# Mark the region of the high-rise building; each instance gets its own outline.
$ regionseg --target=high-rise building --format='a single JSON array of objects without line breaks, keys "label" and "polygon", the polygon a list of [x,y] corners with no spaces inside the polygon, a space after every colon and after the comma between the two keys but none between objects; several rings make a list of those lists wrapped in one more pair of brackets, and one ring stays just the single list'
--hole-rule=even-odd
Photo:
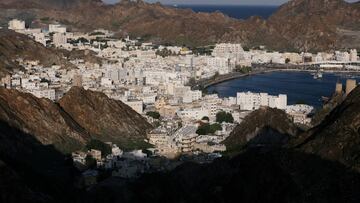
[{"label": "high-rise building", "polygon": [[267,93],[260,93],[244,92],[241,92],[237,93],[237,103],[240,107],[241,110],[254,110],[258,109],[262,106],[265,106],[273,108],[282,109],[286,109],[287,105],[287,95],[281,94],[277,96],[268,95]]},{"label": "high-rise building", "polygon": [[213,56],[218,57],[239,57],[243,55],[244,54],[244,50],[241,45],[242,44],[234,44],[226,43],[222,43],[220,44],[216,44],[216,45],[212,53]]}]

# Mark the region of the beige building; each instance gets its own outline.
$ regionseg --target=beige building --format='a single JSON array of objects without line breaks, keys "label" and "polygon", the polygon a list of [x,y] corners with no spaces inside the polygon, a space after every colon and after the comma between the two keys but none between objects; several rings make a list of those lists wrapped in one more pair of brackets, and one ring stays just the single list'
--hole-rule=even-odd
[{"label": "beige building", "polygon": [[351,91],[355,89],[357,85],[356,80],[348,79],[346,82],[346,95],[350,94]]}]

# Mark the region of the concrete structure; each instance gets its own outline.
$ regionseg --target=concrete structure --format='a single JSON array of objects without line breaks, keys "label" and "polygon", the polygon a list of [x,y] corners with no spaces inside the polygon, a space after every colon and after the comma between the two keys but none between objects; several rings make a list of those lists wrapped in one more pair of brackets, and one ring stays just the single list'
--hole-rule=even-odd
[{"label": "concrete structure", "polygon": [[40,43],[45,46],[46,46],[46,41],[45,34],[43,33],[33,33],[34,40]]},{"label": "concrete structure", "polygon": [[66,33],[66,27],[58,24],[50,24],[49,27],[49,32],[52,33]]},{"label": "concrete structure", "polygon": [[286,107],[286,113],[290,115],[293,119],[294,124],[295,123],[304,124],[310,124],[311,122],[311,118],[308,116],[314,111],[314,107],[307,105],[301,104],[297,104],[299,105],[290,105]]},{"label": "concrete structure", "polygon": [[213,56],[218,57],[228,57],[232,56],[232,57],[236,56],[241,55],[245,52],[244,51],[241,45],[242,44],[240,44],[223,43],[219,44],[216,44],[216,45],[212,53]]},{"label": "concrete structure", "polygon": [[243,92],[239,92],[241,93],[237,93],[237,104],[240,105],[240,109],[243,110],[254,110],[258,109],[262,106],[266,106],[268,107],[282,109],[286,109],[287,103],[287,95],[281,94],[278,96],[273,96],[269,95],[266,93],[261,93]]},{"label": "concrete structure", "polygon": [[348,79],[346,82],[346,95],[350,94],[351,91],[355,89],[357,85],[356,80]]},{"label": "concrete structure", "polygon": [[14,19],[10,21],[9,20],[8,29],[16,31],[21,31],[25,30],[25,21],[23,21],[16,19]]},{"label": "concrete structure", "polygon": [[335,93],[337,94],[341,94],[343,91],[343,87],[342,83],[338,83],[340,82],[336,83]]},{"label": "concrete structure", "polygon": [[65,34],[63,33],[54,33],[53,38],[53,43],[55,46],[59,46],[67,44],[67,38]]},{"label": "concrete structure", "polygon": [[34,95],[39,98],[46,98],[51,100],[54,101],[56,100],[56,91],[53,89],[45,89],[39,90],[41,89],[36,90],[37,89],[29,91]]},{"label": "concrete structure", "polygon": [[358,54],[356,49],[351,49],[350,52],[350,57],[349,57],[351,62],[355,62],[358,61]]},{"label": "concrete structure", "polygon": [[210,113],[209,109],[200,107],[196,107],[192,108],[188,108],[178,111],[177,114],[180,118],[184,119],[195,120],[199,120],[206,116],[206,117],[210,117]]},{"label": "concrete structure", "polygon": [[192,125],[188,125],[181,128],[174,134],[175,140],[178,146],[182,152],[190,152],[194,150],[195,148],[196,138],[199,136],[196,134],[197,126]]}]

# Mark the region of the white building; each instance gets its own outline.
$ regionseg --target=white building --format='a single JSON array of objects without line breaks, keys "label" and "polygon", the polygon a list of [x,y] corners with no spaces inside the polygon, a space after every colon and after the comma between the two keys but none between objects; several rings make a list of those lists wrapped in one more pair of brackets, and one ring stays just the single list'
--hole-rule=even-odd
[{"label": "white building", "polygon": [[45,34],[43,33],[34,33],[32,34],[33,36],[35,41],[40,43],[45,46],[46,46],[46,41]]},{"label": "white building", "polygon": [[12,19],[14,20],[9,21],[9,24],[8,29],[17,31],[21,31],[25,30],[25,21],[23,21],[16,19]]},{"label": "white building", "polygon": [[244,51],[241,45],[242,44],[240,44],[222,43],[220,44],[216,44],[216,45],[212,53],[213,56],[218,57],[236,57],[240,56],[244,54]]},{"label": "white building", "polygon": [[358,57],[357,54],[358,54],[356,49],[351,49],[350,52],[350,61],[353,62],[358,61]]},{"label": "white building", "polygon": [[184,152],[190,152],[194,150],[195,149],[196,139],[199,136],[196,134],[197,128],[198,127],[193,125],[189,125],[181,128],[176,132],[175,131],[174,137],[177,145],[183,153]]},{"label": "white building", "polygon": [[230,58],[224,57],[210,57],[208,58],[207,59],[207,63],[208,67],[215,69],[220,75],[229,73],[230,72],[229,59]]},{"label": "white building", "polygon": [[350,54],[348,52],[344,52],[336,51],[335,54],[336,60],[339,61],[345,62],[350,61]]},{"label": "white building", "polygon": [[66,33],[66,27],[58,24],[50,24],[49,27],[49,32],[52,33],[64,33],[62,34]]},{"label": "white building", "polygon": [[59,46],[67,44],[67,38],[65,34],[63,33],[54,33],[53,38],[53,43],[55,46]]},{"label": "white building", "polygon": [[199,120],[206,116],[207,117],[211,116],[210,115],[210,113],[209,109],[204,108],[200,107],[196,107],[198,108],[188,108],[178,111],[177,114],[180,118],[184,119],[195,120]]},{"label": "white building", "polygon": [[269,95],[266,93],[261,93],[243,92],[239,92],[241,93],[237,93],[237,103],[240,107],[241,110],[254,110],[258,109],[262,106],[266,106],[268,107],[282,109],[286,109],[287,103],[287,95],[281,94],[279,96],[275,96]]},{"label": "white building", "polygon": [[35,96],[39,98],[46,98],[51,100],[54,101],[56,100],[56,93],[54,89],[44,89],[42,90],[31,90],[31,93]]},{"label": "white building", "polygon": [[184,94],[183,99],[183,103],[192,103],[193,101],[197,101],[201,99],[202,97],[202,92],[199,90],[195,90],[193,91],[192,90],[188,91],[188,92]]},{"label": "white building", "polygon": [[308,105],[300,104],[298,105],[291,105],[287,106],[286,111],[286,113],[290,115],[293,119],[294,123],[307,124],[311,123],[311,118],[308,117],[309,114],[313,112],[314,108],[314,107]]}]

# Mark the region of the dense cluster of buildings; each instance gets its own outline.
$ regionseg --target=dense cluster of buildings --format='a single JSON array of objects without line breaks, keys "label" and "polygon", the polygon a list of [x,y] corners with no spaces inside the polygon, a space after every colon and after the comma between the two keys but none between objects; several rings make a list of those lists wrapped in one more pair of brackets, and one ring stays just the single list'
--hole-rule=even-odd
[{"label": "dense cluster of buildings", "polygon": [[[54,101],[58,100],[73,86],[80,86],[86,89],[102,92],[113,99],[122,101],[151,122],[157,124],[157,128],[147,134],[148,141],[155,146],[151,151],[156,155],[168,157],[175,157],[181,154],[207,153],[214,154],[227,150],[221,143],[231,132],[237,123],[241,122],[246,115],[262,106],[266,106],[283,110],[292,116],[295,122],[305,124],[310,122],[308,115],[313,111],[312,107],[304,105],[287,105],[287,95],[273,96],[265,93],[239,92],[235,97],[221,98],[216,94],[205,94],[200,90],[194,90],[188,85],[191,80],[196,80],[210,78],[217,74],[221,75],[233,72],[236,67],[249,66],[253,64],[272,63],[284,64],[289,63],[298,64],[312,62],[320,62],[329,60],[340,61],[358,61],[356,49],[349,52],[336,52],[332,54],[319,53],[315,55],[307,53],[290,53],[268,52],[262,49],[245,51],[240,44],[234,44],[224,43],[216,45],[211,55],[198,55],[192,54],[191,50],[174,46],[158,46],[131,38],[119,39],[114,38],[112,33],[106,30],[96,30],[90,33],[82,33],[68,32],[65,26],[57,24],[50,24],[47,29],[25,28],[25,21],[15,20],[9,21],[9,29],[27,35],[48,48],[54,46],[60,49],[73,50],[90,50],[103,62],[93,63],[80,59],[67,59],[75,68],[64,67],[60,65],[45,66],[38,61],[31,61],[20,58],[16,60],[24,69],[1,79],[1,85],[10,88],[14,88],[31,93],[40,98],[47,98]],[[73,153],[74,162],[85,164],[85,157],[89,154],[96,159],[99,166],[114,169],[114,175],[122,177],[133,176],[149,169],[149,159],[139,152],[131,154],[124,153],[112,144],[113,153],[103,158],[96,149],[85,153]],[[222,129],[210,134],[201,136],[197,132],[198,128],[205,123],[212,124],[217,123],[216,116],[219,112],[225,112],[232,115],[234,123],[219,123]],[[161,119],[156,119],[146,114],[149,112],[157,112],[161,115]],[[156,53],[169,49],[172,54],[164,57]]]}]

